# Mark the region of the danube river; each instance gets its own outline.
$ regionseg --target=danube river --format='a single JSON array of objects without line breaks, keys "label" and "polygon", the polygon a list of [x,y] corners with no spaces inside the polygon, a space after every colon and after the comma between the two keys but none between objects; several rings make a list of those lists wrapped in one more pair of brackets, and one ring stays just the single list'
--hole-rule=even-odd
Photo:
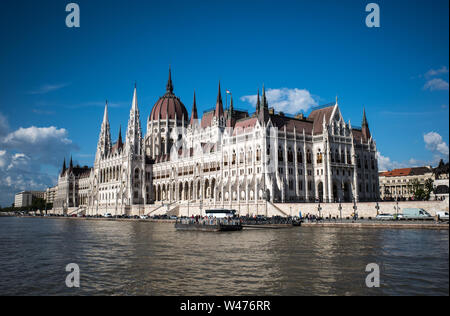
[{"label": "danube river", "polygon": [[[239,232],[222,233],[178,232],[173,228],[173,224],[36,218],[0,218],[0,295],[449,295],[449,230],[369,229],[298,227],[276,230],[246,230]],[[365,269],[368,263],[377,263],[380,267],[381,288],[367,288],[365,284],[367,273]],[[76,263],[80,269],[80,288],[67,288],[65,282],[68,273],[65,269],[68,263]]]}]

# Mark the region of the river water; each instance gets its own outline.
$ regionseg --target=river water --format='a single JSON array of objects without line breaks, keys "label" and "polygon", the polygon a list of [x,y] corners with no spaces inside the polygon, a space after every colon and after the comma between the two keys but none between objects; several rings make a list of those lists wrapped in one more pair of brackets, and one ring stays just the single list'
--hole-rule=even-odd
[{"label": "river water", "polygon": [[[298,227],[276,230],[245,230],[240,232],[214,233],[175,231],[173,224],[36,218],[0,218],[0,295],[449,295],[449,231],[433,230],[365,229]],[[377,263],[380,267],[381,286],[377,288],[367,288],[365,280],[368,273],[365,269],[368,263]],[[65,281],[68,274],[65,269],[68,263],[76,263],[80,269],[80,288],[67,288]]]}]

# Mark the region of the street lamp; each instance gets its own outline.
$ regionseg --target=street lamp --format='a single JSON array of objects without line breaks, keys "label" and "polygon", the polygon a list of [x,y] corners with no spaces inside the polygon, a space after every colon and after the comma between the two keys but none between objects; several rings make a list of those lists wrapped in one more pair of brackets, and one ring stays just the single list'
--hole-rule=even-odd
[{"label": "street lamp", "polygon": [[322,208],[320,204],[320,202],[319,202],[318,206],[319,220],[321,217],[321,212]]},{"label": "street lamp", "polygon": [[340,218],[342,222],[342,207],[341,202],[339,199],[339,204],[338,209],[340,213]]},{"label": "street lamp", "polygon": [[357,208],[356,199],[353,199],[354,203],[353,209],[354,211],[354,218],[358,217],[357,216]]},{"label": "street lamp", "polygon": [[380,207],[378,202],[377,200],[375,208],[377,212],[377,215],[379,215],[379,211]]}]

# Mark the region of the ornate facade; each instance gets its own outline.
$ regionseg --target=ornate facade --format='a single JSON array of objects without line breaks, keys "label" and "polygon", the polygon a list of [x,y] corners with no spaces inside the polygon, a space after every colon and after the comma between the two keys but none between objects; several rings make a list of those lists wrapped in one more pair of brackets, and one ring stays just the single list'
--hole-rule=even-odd
[{"label": "ornate facade", "polygon": [[106,104],[93,168],[64,167],[58,181],[58,191],[55,203],[56,208],[82,208],[89,214],[101,214],[107,211],[114,214],[135,214],[150,213],[164,205],[168,208],[189,205],[198,205],[206,207],[234,207],[238,204],[247,206],[267,201],[271,203],[304,202],[343,202],[375,200],[379,198],[377,156],[376,144],[371,135],[365,112],[361,128],[357,128],[344,121],[338,102],[313,110],[308,117],[301,115],[292,117],[276,112],[269,107],[264,88],[257,98],[256,111],[252,114],[234,109],[232,97],[229,108],[224,109],[220,86],[215,107],[198,116],[195,92],[190,117],[182,101],[175,95],[170,70],[165,94],[155,103],[147,120],[147,135],[142,134],[136,86],[134,90],[125,142],[120,131],[117,142],[112,143],[108,115],[108,108]]}]

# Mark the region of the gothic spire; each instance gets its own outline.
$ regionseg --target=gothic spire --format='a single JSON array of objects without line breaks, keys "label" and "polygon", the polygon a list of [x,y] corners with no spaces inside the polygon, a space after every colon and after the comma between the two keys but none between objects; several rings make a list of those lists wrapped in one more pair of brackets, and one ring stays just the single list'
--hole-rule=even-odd
[{"label": "gothic spire", "polygon": [[368,127],[368,124],[366,114],[365,107],[363,110],[363,114],[362,127]]},{"label": "gothic spire", "polygon": [[122,138],[121,129],[121,124],[119,129],[118,144],[118,148],[124,147],[123,146]]},{"label": "gothic spire", "polygon": [[73,169],[73,165],[72,156],[71,157],[69,166],[69,170],[72,170]]},{"label": "gothic spire", "polygon": [[256,108],[258,113],[260,111],[260,107],[261,103],[260,102],[260,96],[259,89],[258,87],[257,97],[257,101]]},{"label": "gothic spire", "polygon": [[366,140],[369,140],[371,136],[369,126],[366,115],[365,109],[364,107],[363,114],[362,126],[362,131],[363,135]]},{"label": "gothic spire", "polygon": [[137,84],[135,83],[133,95],[132,106],[132,110],[136,111],[137,109]]},{"label": "gothic spire", "polygon": [[217,99],[216,104],[215,117],[219,118],[223,116],[224,112],[223,108],[223,104],[221,95],[221,91],[220,80],[219,83],[219,87]]},{"label": "gothic spire", "polygon": [[[135,84],[133,95],[132,106],[130,112],[127,130],[126,137],[125,145],[129,153],[140,154],[141,150],[142,131],[141,130],[140,115],[138,106],[137,95],[137,88]],[[169,80],[171,83],[170,77],[169,73]]]},{"label": "gothic spire", "polygon": [[262,103],[262,107],[264,108],[268,108],[268,104],[265,91],[265,86],[263,83],[263,88]]},{"label": "gothic spire", "polygon": [[64,157],[64,160],[61,174],[65,174],[64,173],[66,170],[66,161]]},{"label": "gothic spire", "polygon": [[173,94],[173,85],[171,77],[171,67],[169,67],[169,76],[168,81],[166,86],[166,90],[167,94]]},{"label": "gothic spire", "polygon": [[104,112],[103,123],[104,124],[109,121],[108,114],[108,101],[106,100],[105,108]]},{"label": "gothic spire", "polygon": [[194,90],[194,97],[192,110],[191,114],[190,125],[194,125],[194,124],[198,119],[198,114],[196,104],[196,95]]}]

